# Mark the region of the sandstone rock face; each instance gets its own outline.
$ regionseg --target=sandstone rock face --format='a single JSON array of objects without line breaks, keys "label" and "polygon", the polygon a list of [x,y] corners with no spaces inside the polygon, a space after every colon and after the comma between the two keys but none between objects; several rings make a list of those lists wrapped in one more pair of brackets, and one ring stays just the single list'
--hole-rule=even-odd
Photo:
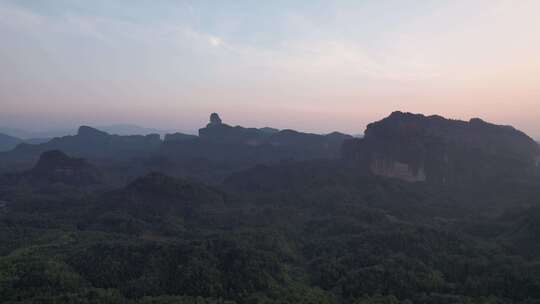
[{"label": "sandstone rock face", "polygon": [[343,158],[357,162],[362,162],[374,174],[397,178],[407,181],[426,181],[438,183],[451,183],[490,178],[529,169],[535,165],[540,154],[538,144],[525,134],[509,126],[501,126],[488,123],[478,119],[472,119],[468,122],[464,121],[446,119],[442,117],[398,112],[394,112],[388,117],[382,120],[368,125],[364,138],[347,141],[342,148]]},{"label": "sandstone rock face", "polygon": [[370,169],[374,174],[399,179],[410,182],[421,182],[426,181],[426,175],[424,171],[423,167],[418,168],[414,168],[409,164],[396,161],[390,161],[378,159],[374,159],[370,165]]},{"label": "sandstone rock face", "polygon": [[166,134],[164,138],[164,141],[167,142],[179,142],[196,139],[197,137],[198,136],[188,134],[180,133],[173,133],[171,134]]}]

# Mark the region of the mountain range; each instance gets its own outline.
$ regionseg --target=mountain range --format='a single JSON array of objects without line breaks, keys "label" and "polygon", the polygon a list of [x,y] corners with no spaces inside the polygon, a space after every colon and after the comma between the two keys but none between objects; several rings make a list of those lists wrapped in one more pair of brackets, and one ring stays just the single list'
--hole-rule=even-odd
[{"label": "mountain range", "polygon": [[9,151],[0,153],[0,175],[0,299],[7,303],[115,303],[138,304],[199,303],[236,303],[405,304],[474,303],[528,304],[540,302],[540,149],[537,143],[524,133],[512,127],[492,124],[476,118],[465,121],[395,111],[385,118],[368,125],[362,138],[339,133],[315,134],[269,128],[248,128],[226,124],[215,112],[197,135],[179,133],[138,135],[115,135],[84,125],[73,135],[60,136],[42,144],[21,144]]},{"label": "mountain range", "polygon": [[[34,139],[50,139],[56,137],[60,137],[69,135],[73,135],[77,133],[77,128],[67,129],[62,129],[43,131],[30,131],[19,129],[4,127],[0,127],[0,133],[25,140]],[[111,125],[100,125],[93,127],[113,135],[138,135],[159,134],[162,136],[173,131],[167,130],[143,127],[133,124],[113,124]],[[196,131],[190,131],[191,133]]]}]

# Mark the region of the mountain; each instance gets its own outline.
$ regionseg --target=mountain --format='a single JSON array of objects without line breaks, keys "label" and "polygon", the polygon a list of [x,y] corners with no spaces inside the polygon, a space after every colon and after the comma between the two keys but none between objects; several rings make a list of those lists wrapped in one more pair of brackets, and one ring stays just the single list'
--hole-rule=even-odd
[{"label": "mountain", "polygon": [[388,117],[380,121],[368,124],[364,138],[345,141],[342,149],[343,157],[351,161],[363,163],[375,174],[402,179],[408,181],[427,181],[444,184],[486,179],[522,173],[537,166],[540,159],[540,149],[537,143],[525,134],[509,126],[502,126],[489,123],[477,118],[466,121],[446,119],[440,116],[426,116],[418,114],[395,112]]},{"label": "mountain", "polygon": [[70,129],[57,129],[45,131],[30,131],[19,129],[14,128],[0,127],[0,132],[3,133],[26,140],[36,138],[49,138],[58,137],[75,134],[77,130],[76,128]]},{"label": "mountain", "polygon": [[4,127],[0,127],[0,133],[8,135],[14,137],[22,139],[24,138],[28,138],[32,137],[32,132],[29,132],[24,130],[13,128]]},{"label": "mountain", "polygon": [[[35,139],[61,137],[69,135],[73,135],[77,133],[77,128],[58,129],[45,131],[28,131],[14,128],[0,127],[0,132],[11,136],[23,139],[28,142],[31,139]],[[172,131],[166,130],[144,127],[133,124],[113,124],[111,125],[94,126],[94,128],[104,131],[110,134],[119,135],[139,135],[160,134],[161,136]]]},{"label": "mountain", "polygon": [[199,130],[199,136],[202,140],[215,143],[220,143],[256,147],[260,146],[281,147],[294,149],[317,150],[323,154],[330,156],[337,150],[343,140],[352,138],[352,136],[335,132],[327,135],[323,135],[304,133],[293,130],[279,130],[267,127],[262,129],[252,128],[246,128],[238,126],[233,127],[229,125],[222,123],[217,113],[213,113],[210,122],[206,127]]},{"label": "mountain", "polygon": [[226,210],[227,201],[225,193],[211,187],[185,179],[175,178],[156,172],[151,172],[134,180],[123,188],[105,193],[101,196],[98,204],[90,211],[88,220],[83,224],[93,229],[134,234],[152,233],[165,234],[181,232],[189,223],[200,227],[213,222],[213,215],[216,210]]},{"label": "mountain", "polygon": [[[27,156],[37,157],[30,170],[0,176],[0,297],[2,303],[124,303],[128,304],[169,303],[318,303],[322,304],[417,303],[486,303],[523,304],[540,303],[540,172],[534,165],[539,148],[526,135],[510,127],[493,125],[480,120],[460,121],[431,116],[397,112],[368,126],[365,138],[360,139],[339,133],[319,135],[294,131],[235,127],[225,124],[216,113],[198,137],[172,133],[163,142],[156,136],[121,136],[82,126],[76,135],[57,138],[43,145],[20,145],[15,150],[2,153],[0,158],[15,166]],[[70,152],[41,150],[54,147]],[[87,162],[80,155],[91,155]]]},{"label": "mountain", "polygon": [[161,143],[158,133],[144,136],[140,135],[123,136],[117,135],[111,135],[105,132],[86,126],[81,126],[76,135],[73,135],[55,138],[45,143],[35,145],[25,144],[21,144],[11,151],[6,152],[2,155],[4,159],[30,160],[36,158],[43,152],[51,150],[60,150],[73,156],[80,157],[98,159],[123,159],[141,156],[157,151]]},{"label": "mountain", "polygon": [[32,179],[45,180],[52,182],[61,182],[65,184],[78,185],[88,185],[100,183],[100,174],[97,168],[90,164],[86,160],[79,158],[73,158],[68,156],[62,152],[57,150],[43,152],[37,163],[26,175],[30,176]]},{"label": "mountain", "polygon": [[165,140],[160,153],[168,157],[184,159],[189,158],[204,158],[209,160],[235,162],[249,165],[287,160],[296,160],[322,158],[332,158],[339,157],[340,148],[344,140],[353,138],[352,136],[335,132],[327,135],[323,135],[304,133],[292,130],[279,130],[267,127],[262,129],[233,126],[223,123],[221,119],[217,113],[213,113],[207,126],[199,130],[199,136],[190,140],[175,141]]},{"label": "mountain", "polygon": [[5,151],[13,149],[16,145],[20,144],[22,141],[21,139],[4,134],[0,133],[0,151]]},{"label": "mountain", "polygon": [[267,127],[259,129],[255,128],[233,127],[222,122],[220,116],[214,113],[209,124],[199,130],[199,136],[182,133],[168,133],[162,142],[158,134],[143,135],[113,135],[95,128],[84,126],[80,127],[76,134],[55,138],[47,142],[33,145],[21,144],[12,151],[0,153],[0,172],[8,172],[25,170],[31,167],[41,153],[50,150],[60,150],[75,157],[81,157],[94,161],[108,162],[117,180],[126,180],[148,171],[158,170],[177,177],[188,177],[209,182],[218,182],[232,172],[262,163],[323,158],[337,158],[340,154],[340,148],[344,140],[353,138],[348,135],[335,132],[323,135],[304,133],[291,130],[279,130]]},{"label": "mountain", "polygon": [[218,205],[223,207],[225,201],[224,196],[221,192],[204,185],[183,179],[179,179],[155,172],[151,172],[142,177],[138,178],[119,191],[115,191],[107,194],[103,199],[105,209],[109,211],[121,210],[129,213],[137,217],[145,218],[158,215],[163,216],[170,216],[175,215],[185,217],[191,216],[195,210],[203,208],[210,205]]},{"label": "mountain", "polygon": [[80,158],[73,158],[57,150],[43,152],[40,156],[38,161],[33,168],[24,172],[15,174],[10,174],[3,176],[6,184],[12,184],[16,185],[25,184],[36,185],[41,184],[43,185],[57,183],[74,186],[87,186],[101,183],[101,174],[97,168],[89,163],[85,160]]},{"label": "mountain", "polygon": [[95,128],[106,132],[110,134],[119,135],[143,135],[158,134],[162,136],[170,132],[170,130],[166,130],[151,128],[142,127],[137,125],[131,124],[112,124],[114,125],[96,126]]},{"label": "mountain", "polygon": [[177,132],[178,133],[165,134],[164,139],[165,142],[176,142],[181,141],[192,140],[197,138],[197,136],[188,134],[181,133]]},{"label": "mountain", "polygon": [[22,143],[33,144],[39,144],[48,142],[51,139],[47,138],[33,138],[23,139],[8,135],[0,133],[0,152],[4,151],[8,151],[13,149],[18,145]]},{"label": "mountain", "polygon": [[27,138],[29,139],[24,139],[24,143],[31,144],[42,144],[47,142],[51,140],[53,138]]}]

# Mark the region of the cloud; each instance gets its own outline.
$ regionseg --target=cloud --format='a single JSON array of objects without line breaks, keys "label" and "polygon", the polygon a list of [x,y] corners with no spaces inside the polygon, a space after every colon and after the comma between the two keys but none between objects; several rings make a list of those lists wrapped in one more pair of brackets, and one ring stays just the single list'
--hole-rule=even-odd
[{"label": "cloud", "polygon": [[222,43],[222,39],[218,37],[212,36],[211,35],[208,39],[209,43],[213,46],[216,47],[221,45]]},{"label": "cloud", "polygon": [[16,6],[6,5],[0,5],[0,22],[5,25],[13,29],[22,28],[29,30],[37,30],[45,22],[45,18],[28,10]]}]

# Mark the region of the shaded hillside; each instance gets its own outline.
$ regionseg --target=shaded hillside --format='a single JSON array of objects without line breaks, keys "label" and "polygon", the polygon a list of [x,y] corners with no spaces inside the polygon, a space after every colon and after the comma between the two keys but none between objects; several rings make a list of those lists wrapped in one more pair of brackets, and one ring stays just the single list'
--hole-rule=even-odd
[{"label": "shaded hillside", "polygon": [[343,147],[343,157],[352,161],[364,163],[374,173],[410,181],[429,181],[437,183],[454,183],[462,181],[481,180],[515,174],[521,174],[538,165],[540,150],[538,144],[525,134],[511,127],[491,124],[478,119],[472,119],[468,122],[455,120],[449,120],[439,116],[428,116],[398,112],[394,112],[388,117],[380,121],[368,125],[364,138],[347,141]]},{"label": "shaded hillside", "polygon": [[71,158],[62,152],[57,150],[43,152],[40,156],[39,160],[33,168],[27,171],[21,173],[4,175],[2,179],[5,185],[30,184],[31,185],[42,185],[58,183],[74,186],[87,186],[102,183],[103,176],[96,167],[90,164],[86,160],[79,158]]},{"label": "shaded hillside", "polygon": [[22,142],[22,140],[18,138],[14,137],[4,134],[0,133],[0,151],[5,151],[13,149],[15,147]]},{"label": "shaded hillside", "polygon": [[[219,303],[219,299],[240,303],[411,303],[532,303],[540,297],[540,271],[536,260],[527,260],[520,247],[511,242],[499,242],[496,237],[505,235],[507,225],[499,225],[496,220],[469,221],[465,215],[455,211],[452,218],[442,218],[430,212],[429,204],[437,202],[424,184],[411,184],[380,177],[354,175],[355,168],[344,168],[341,163],[312,161],[260,167],[236,174],[225,185],[226,192],[186,180],[177,179],[154,173],[144,176],[121,188],[98,196],[75,199],[78,203],[50,205],[36,209],[14,208],[22,203],[15,198],[6,209],[0,206],[0,234],[4,241],[0,243],[0,270],[6,283],[0,287],[2,299],[32,302],[45,299],[59,302],[70,298],[76,303],[92,297],[99,303]],[[492,231],[492,236],[481,236],[481,223]]]},{"label": "shaded hillside", "polygon": [[186,180],[173,178],[159,173],[150,173],[139,178],[129,184],[121,190],[109,193],[103,199],[105,203],[104,208],[109,211],[121,210],[138,217],[157,216],[175,216],[189,217],[196,209],[203,209],[208,206],[224,208],[224,194],[207,186]]},{"label": "shaded hillside", "polygon": [[212,210],[224,210],[227,203],[225,194],[213,188],[191,181],[170,177],[159,173],[153,172],[136,179],[121,189],[109,192],[102,195],[97,206],[89,213],[93,215],[85,225],[90,225],[96,229],[101,229],[109,231],[129,231],[129,233],[153,233],[160,232],[167,234],[175,231],[179,233],[186,229],[185,225],[195,222],[199,225],[204,225],[205,218],[212,214]]},{"label": "shaded hillside", "polygon": [[35,145],[25,144],[18,145],[13,151],[6,152],[0,155],[2,159],[13,160],[28,160],[35,159],[41,152],[52,150],[60,150],[73,156],[97,159],[124,159],[132,157],[147,155],[158,150],[161,143],[160,137],[156,134],[143,136],[139,135],[126,136],[112,135],[87,126],[81,126],[76,135],[55,138],[45,143]]}]

